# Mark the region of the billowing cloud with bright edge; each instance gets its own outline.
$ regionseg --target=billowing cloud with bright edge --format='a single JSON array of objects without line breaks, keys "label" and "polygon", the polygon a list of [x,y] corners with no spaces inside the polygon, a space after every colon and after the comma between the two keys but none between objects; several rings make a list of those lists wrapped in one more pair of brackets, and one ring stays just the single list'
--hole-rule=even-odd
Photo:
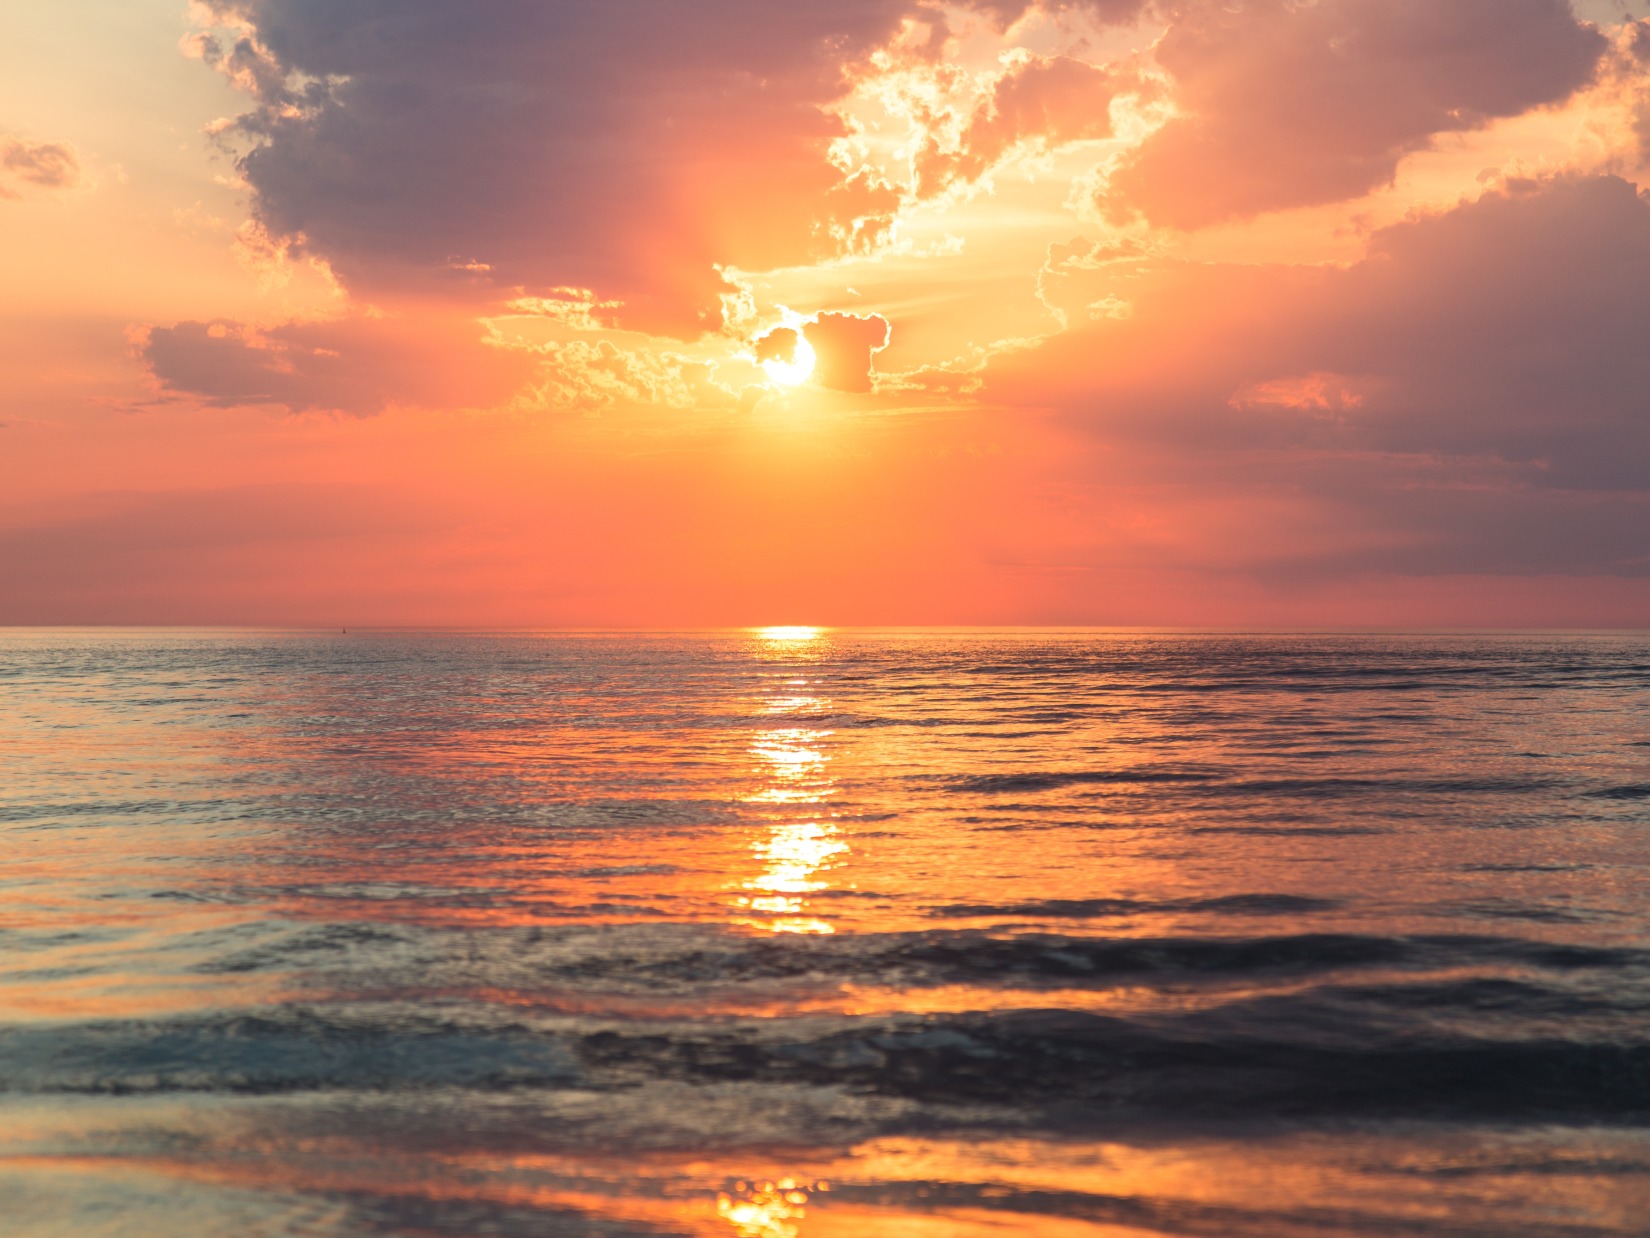
[{"label": "billowing cloud with bright edge", "polygon": [[182,21],[168,0],[135,0],[116,16],[75,0],[0,16],[0,445],[0,622],[703,623],[1650,624],[1650,79],[1650,24],[1625,0],[569,0],[196,0]]}]

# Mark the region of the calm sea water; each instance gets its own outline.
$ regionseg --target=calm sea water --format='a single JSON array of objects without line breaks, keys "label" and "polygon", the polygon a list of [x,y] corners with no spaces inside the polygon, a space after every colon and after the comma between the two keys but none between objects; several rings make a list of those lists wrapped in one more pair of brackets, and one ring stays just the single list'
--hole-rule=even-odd
[{"label": "calm sea water", "polygon": [[0,1231],[23,1235],[688,1235],[731,1238],[1650,1234],[1650,638],[1639,636],[1321,636],[1101,633],[360,634],[11,630],[0,641]]}]

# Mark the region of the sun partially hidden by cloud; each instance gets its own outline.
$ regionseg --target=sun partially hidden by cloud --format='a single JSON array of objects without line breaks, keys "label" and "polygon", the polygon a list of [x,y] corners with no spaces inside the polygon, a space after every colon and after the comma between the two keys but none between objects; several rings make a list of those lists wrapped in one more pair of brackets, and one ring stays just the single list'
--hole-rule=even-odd
[{"label": "sun partially hidden by cloud", "polygon": [[[1643,622],[1650,609],[1650,380],[1638,325],[1650,319],[1650,25],[1613,0],[836,0],[465,4],[318,5],[301,0],[197,0],[183,26],[174,10],[132,10],[158,37],[138,42],[43,11],[0,50],[2,262],[0,620],[177,620],[746,624],[757,614],[805,614],[827,622]],[[118,115],[97,84],[136,80],[147,89]]]},{"label": "sun partially hidden by cloud", "polygon": [[817,358],[814,348],[798,328],[782,326],[772,329],[755,342],[755,356],[770,379],[783,386],[795,386],[807,380],[814,371]]}]

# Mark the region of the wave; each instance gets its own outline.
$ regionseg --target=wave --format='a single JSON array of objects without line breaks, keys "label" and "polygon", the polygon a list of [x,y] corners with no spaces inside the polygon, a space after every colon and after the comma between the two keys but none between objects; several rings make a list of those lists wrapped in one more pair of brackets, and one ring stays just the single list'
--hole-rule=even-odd
[{"label": "wave", "polygon": [[1213,781],[1218,775],[1204,772],[1142,769],[1122,770],[1025,772],[1008,774],[958,776],[946,779],[948,786],[954,790],[986,794],[1053,789],[1065,786],[1095,783],[1110,784],[1200,783]]},{"label": "wave", "polygon": [[[1110,770],[1032,771],[1003,774],[954,776],[944,781],[954,791],[982,794],[1048,790],[1074,785],[1195,784],[1199,793],[1228,796],[1302,796],[1314,798],[1337,798],[1355,795],[1402,793],[1439,794],[1525,793],[1564,785],[1553,779],[1503,778],[1282,778],[1225,780],[1215,772],[1139,768]],[[1627,787],[1592,794],[1608,798],[1639,798],[1641,788]]]},{"label": "wave", "polygon": [[1314,999],[1276,999],[1266,1003],[1143,1020],[1059,1009],[912,1017],[590,1024],[579,1020],[537,1020],[503,1009],[443,1019],[399,1007],[342,1009],[295,1008],[158,1023],[107,1023],[0,1033],[0,1088],[8,1092],[117,1094],[210,1092],[263,1094],[300,1091],[401,1092],[453,1087],[486,1091],[629,1088],[655,1080],[697,1084],[806,1085],[943,1106],[985,1104],[1079,1122],[1123,1115],[1172,1119],[1313,1116],[1640,1120],[1650,1115],[1650,1041],[1641,1038],[1501,1037],[1455,1033],[1399,1034],[1370,1025],[1343,1036],[1323,1035]]},{"label": "wave", "polygon": [[[360,925],[319,926],[225,954],[199,967],[206,974],[345,968],[343,976],[366,976],[376,988],[401,984],[410,992],[479,981],[529,992],[566,987],[670,995],[699,987],[805,979],[820,983],[917,987],[932,986],[1108,988],[1121,985],[1246,984],[1282,978],[1318,978],[1368,968],[1400,969],[1412,973],[1515,970],[1564,974],[1595,972],[1636,980],[1650,970],[1650,951],[1627,947],[1557,943],[1504,935],[1461,934],[1395,935],[1327,932],[1268,935],[1149,935],[1120,937],[1044,932],[997,933],[971,929],[824,936],[758,937],[667,924],[559,929],[538,927],[485,934]],[[1279,902],[1296,896],[1246,895],[1176,904],[1132,904],[1133,910],[1204,906],[1218,914],[1263,915],[1295,910]],[[942,915],[997,914],[971,903],[963,909],[939,908]]]},{"label": "wave", "polygon": [[0,1030],[0,1091],[123,1094],[179,1092],[261,1093],[341,1089],[369,1091],[444,1086],[490,1088],[570,1084],[578,1078],[577,1066],[564,1045],[503,1026],[402,1013],[355,1016],[294,1008],[271,1008],[260,1014],[157,1021],[100,1022],[85,1025]]},{"label": "wave", "polygon": [[1615,800],[1637,800],[1650,798],[1650,784],[1630,784],[1611,787],[1586,793],[1588,798]]},{"label": "wave", "polygon": [[1117,898],[1035,900],[1001,904],[950,904],[932,909],[930,915],[960,918],[1011,917],[1038,918],[1098,918],[1144,914],[1198,912],[1249,915],[1293,914],[1333,910],[1342,905],[1340,901],[1299,895],[1258,893],[1185,900],[1153,900]]}]

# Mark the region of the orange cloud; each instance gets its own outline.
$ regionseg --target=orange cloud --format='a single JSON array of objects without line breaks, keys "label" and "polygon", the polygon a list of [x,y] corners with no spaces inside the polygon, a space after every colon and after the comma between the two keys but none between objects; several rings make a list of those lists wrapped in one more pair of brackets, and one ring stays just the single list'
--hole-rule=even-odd
[{"label": "orange cloud", "polygon": [[1068,57],[1029,57],[1007,70],[977,107],[954,149],[943,149],[938,138],[930,134],[913,159],[918,188],[925,193],[939,192],[957,181],[974,181],[1020,144],[1044,148],[1082,140],[1112,137],[1111,101],[1124,90],[1144,90],[1144,82],[1130,70],[1091,65]]},{"label": "orange cloud", "polygon": [[797,330],[789,327],[776,327],[754,340],[754,349],[755,357],[758,362],[774,361],[788,365],[794,363],[801,336]]},{"label": "orange cloud", "polygon": [[872,388],[872,363],[874,353],[886,347],[891,339],[891,326],[879,314],[864,317],[843,313],[821,313],[806,323],[802,330],[816,354],[814,380],[828,389],[849,392],[869,392]]}]

